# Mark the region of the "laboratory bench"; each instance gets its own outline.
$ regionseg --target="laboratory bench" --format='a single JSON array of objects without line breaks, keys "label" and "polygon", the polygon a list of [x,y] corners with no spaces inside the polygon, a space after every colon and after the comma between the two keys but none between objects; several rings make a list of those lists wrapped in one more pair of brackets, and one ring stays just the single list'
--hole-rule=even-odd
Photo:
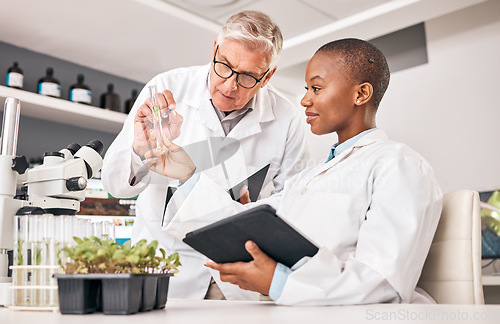
[{"label": "laboratory bench", "polygon": [[0,323],[5,324],[31,324],[35,323],[52,324],[80,324],[97,323],[116,324],[161,323],[190,324],[229,323],[246,324],[269,323],[364,323],[380,322],[385,323],[415,322],[436,323],[500,323],[500,305],[455,305],[391,304],[379,304],[348,306],[293,307],[285,306],[278,306],[271,302],[196,300],[169,299],[164,309],[151,311],[129,315],[105,315],[101,313],[95,313],[83,315],[62,315],[57,311],[49,312],[17,311],[6,308],[0,309]]}]

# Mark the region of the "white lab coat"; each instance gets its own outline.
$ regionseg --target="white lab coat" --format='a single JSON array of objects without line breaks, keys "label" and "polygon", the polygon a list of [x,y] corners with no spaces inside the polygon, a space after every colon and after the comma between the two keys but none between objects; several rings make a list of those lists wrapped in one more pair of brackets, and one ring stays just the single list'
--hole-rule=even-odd
[{"label": "white lab coat", "polygon": [[[105,189],[116,197],[132,197],[138,195],[136,219],[133,228],[133,243],[140,239],[157,240],[168,253],[179,252],[182,266],[170,283],[169,296],[173,298],[203,299],[210,281],[210,272],[203,266],[204,258],[182,242],[161,231],[167,186],[178,186],[178,181],[150,172],[146,174],[138,184],[131,186],[129,181],[134,173],[138,171],[143,164],[137,156],[132,153],[133,131],[133,121],[138,108],[148,98],[147,85],[156,84],[159,92],[168,89],[172,92],[177,104],[176,111],[182,115],[184,119],[180,137],[173,142],[184,147],[195,161],[213,180],[226,189],[233,186],[264,166],[271,164],[264,184],[268,193],[282,190],[285,180],[298,172],[304,167],[307,157],[303,126],[299,110],[283,97],[269,84],[257,93],[252,112],[248,113],[231,131],[226,138],[219,120],[209,100],[210,96],[207,87],[210,65],[193,67],[181,68],[160,74],[151,80],[141,92],[121,131],[107,151],[102,170],[102,178]],[[241,299],[258,298],[258,296],[219,282],[227,299]],[[207,146],[207,138],[212,138],[211,146]],[[207,169],[207,165],[213,162],[215,166]],[[230,150],[229,156],[223,157]],[[225,161],[222,166],[220,159]],[[208,153],[211,149],[213,156]]]},{"label": "white lab coat", "polygon": [[[313,258],[299,261],[288,278],[280,298],[275,302],[286,305],[330,305],[393,302],[434,302],[425,292],[417,293],[416,286],[439,220],[442,204],[442,193],[434,177],[431,166],[418,154],[405,145],[388,140],[383,130],[375,130],[358,140],[351,149],[345,151],[327,163],[309,168],[287,181],[284,190],[271,200],[263,199],[257,203],[269,203],[277,208],[278,213],[321,248]],[[174,196],[178,204],[182,204],[177,211],[166,209],[167,217],[173,219],[164,227],[164,231],[183,238],[185,233],[215,220],[251,207],[256,204],[241,206],[230,201],[224,191],[202,174],[189,195],[185,196],[180,192]],[[216,212],[217,206],[198,208],[210,204],[204,197],[216,202],[223,209]]]}]

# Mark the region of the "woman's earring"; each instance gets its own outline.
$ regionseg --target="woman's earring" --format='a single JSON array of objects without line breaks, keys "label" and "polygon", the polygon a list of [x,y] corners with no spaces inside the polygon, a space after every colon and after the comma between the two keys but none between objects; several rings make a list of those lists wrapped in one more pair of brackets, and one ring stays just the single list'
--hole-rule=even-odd
[{"label": "woman's earring", "polygon": [[357,98],[356,103],[359,104],[360,102],[359,98],[358,100]]}]

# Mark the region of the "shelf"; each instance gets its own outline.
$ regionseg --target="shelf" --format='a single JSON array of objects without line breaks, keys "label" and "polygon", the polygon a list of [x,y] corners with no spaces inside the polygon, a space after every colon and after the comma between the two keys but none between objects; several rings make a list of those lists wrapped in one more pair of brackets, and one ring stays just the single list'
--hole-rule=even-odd
[{"label": "shelf", "polygon": [[49,121],[55,122],[108,133],[116,134],[120,131],[127,116],[126,114],[96,107],[72,102],[62,99],[45,96],[23,90],[16,89],[4,86],[0,86],[1,112],[4,108],[4,102],[7,97],[13,97],[21,100],[21,116],[26,116]]}]

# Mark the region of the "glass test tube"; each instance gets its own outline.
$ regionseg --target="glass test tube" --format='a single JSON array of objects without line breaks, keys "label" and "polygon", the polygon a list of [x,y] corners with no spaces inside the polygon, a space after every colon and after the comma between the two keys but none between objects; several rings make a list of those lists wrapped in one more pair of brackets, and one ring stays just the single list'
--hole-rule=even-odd
[{"label": "glass test tube", "polygon": [[47,264],[46,263],[47,252],[44,240],[45,232],[44,215],[32,215],[28,216],[29,236],[29,242],[28,246],[31,251],[31,263],[32,267],[31,278],[31,293],[30,306],[43,306],[43,295],[40,286],[45,286],[45,271],[40,267]]},{"label": "glass test tube", "polygon": [[56,289],[51,289],[51,287],[57,287],[57,283],[56,279],[52,277],[55,272],[58,265],[58,259],[57,254],[60,248],[60,241],[57,236],[57,228],[59,216],[56,216],[49,214],[43,216],[44,230],[42,241],[44,243],[46,250],[46,257],[43,270],[44,276],[44,281],[43,285],[45,286],[42,290],[42,306],[52,307],[57,306],[58,301]]},{"label": "glass test tube", "polygon": [[103,223],[100,221],[94,221],[96,222],[92,222],[93,232],[93,234],[92,235],[98,238],[102,238],[103,230]]},{"label": "glass test tube", "polygon": [[[73,222],[73,235],[74,237],[83,238],[86,236],[85,221],[83,219],[76,217]],[[74,242],[72,242],[72,244],[77,244]]]},{"label": "glass test tube", "polygon": [[[57,224],[58,231],[57,231],[60,244],[60,249],[67,247],[72,247],[76,244],[73,238],[75,236],[77,236],[75,231],[76,229],[76,217],[71,215],[62,215],[57,217],[58,221],[57,220],[58,226]],[[58,260],[61,259],[61,265],[64,266],[67,262],[67,256],[66,252],[58,252]]]},{"label": "glass test tube", "polygon": [[[65,260],[64,256],[61,256],[61,252],[58,251],[67,246],[66,241],[66,237],[70,238],[72,237],[71,226],[69,231],[68,229],[66,219],[68,216],[64,215],[54,216],[54,232],[55,246],[56,260],[56,264],[59,265],[59,258],[61,258],[61,264],[65,264]],[[58,271],[53,272],[58,273],[62,272],[59,268]]]},{"label": "glass test tube", "polygon": [[157,92],[157,87],[154,85],[150,86],[149,87],[149,94],[153,116],[153,125],[156,138],[156,147],[160,147],[161,145],[161,140],[163,132],[162,127],[161,121],[160,108],[157,97],[158,93]]},{"label": "glass test tube", "polygon": [[13,294],[13,306],[29,306],[30,292],[27,288],[30,284],[29,279],[29,269],[25,268],[29,265],[28,248],[28,216],[15,216],[15,224],[14,241],[15,245],[14,254],[14,260],[13,265],[20,268],[13,268],[12,278],[14,287],[19,287],[18,289],[14,289]]},{"label": "glass test tube", "polygon": [[113,222],[107,221],[103,221],[103,227],[102,238],[105,239],[109,239],[113,241],[115,241],[115,226]]},{"label": "glass test tube", "polygon": [[89,238],[93,236],[94,234],[94,230],[92,222],[90,219],[85,219],[85,237]]},{"label": "glass test tube", "polygon": [[[53,215],[43,215],[41,218],[41,245],[44,255],[40,266],[47,266],[51,264],[50,258],[51,250],[53,247],[52,241],[53,229],[52,230],[53,222]],[[48,268],[41,268],[39,271],[41,276],[40,281],[40,286],[50,286],[50,276],[51,270]],[[40,306],[47,306],[49,297],[48,289],[40,289]]]}]

